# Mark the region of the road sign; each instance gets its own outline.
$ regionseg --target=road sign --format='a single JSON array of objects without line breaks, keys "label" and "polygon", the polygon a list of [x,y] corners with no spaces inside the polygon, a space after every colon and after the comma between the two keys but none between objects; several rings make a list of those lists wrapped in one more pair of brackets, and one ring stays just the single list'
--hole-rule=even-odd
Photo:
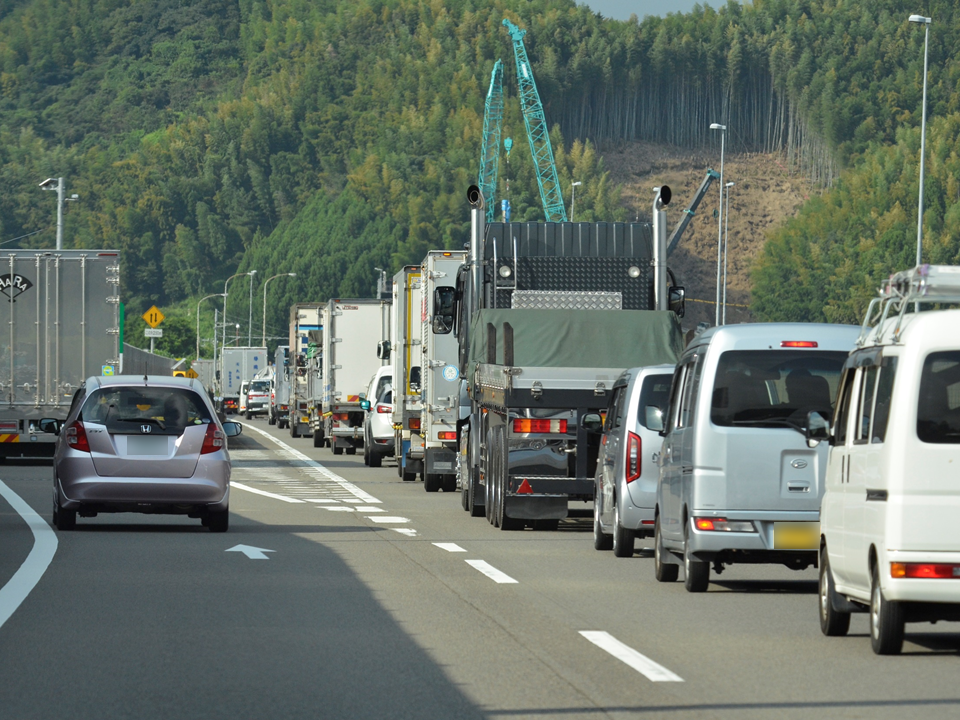
[{"label": "road sign", "polygon": [[155,328],[162,323],[165,317],[161,310],[154,305],[141,316],[151,328]]},{"label": "road sign", "polygon": [[184,376],[188,378],[198,378],[199,376],[197,372],[191,368],[185,372]]},{"label": "road sign", "polygon": [[114,376],[114,367],[108,364],[104,364],[102,367],[102,376]]},{"label": "road sign", "polygon": [[144,333],[145,337],[154,338],[159,338],[163,336],[163,330],[158,328],[145,328]]}]

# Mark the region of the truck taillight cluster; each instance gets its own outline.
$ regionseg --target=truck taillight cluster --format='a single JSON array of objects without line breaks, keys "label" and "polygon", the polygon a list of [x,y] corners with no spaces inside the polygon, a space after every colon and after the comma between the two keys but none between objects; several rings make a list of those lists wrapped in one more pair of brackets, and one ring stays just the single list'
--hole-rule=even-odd
[{"label": "truck taillight cluster", "polygon": [[200,452],[201,455],[215,452],[224,448],[224,442],[225,434],[217,428],[214,423],[208,423],[203,443]]},{"label": "truck taillight cluster", "polygon": [[419,430],[421,427],[421,422],[420,418],[409,418],[409,429],[414,430]]},{"label": "truck taillight cluster", "polygon": [[438,434],[438,440],[457,440],[457,433],[454,431],[439,431]]},{"label": "truck taillight cluster", "polygon": [[347,422],[349,417],[347,413],[333,413],[331,417],[333,421],[338,422]]},{"label": "truck taillight cluster", "polygon": [[87,452],[91,452],[84,426],[82,422],[78,420],[65,429],[65,438],[68,446],[76,450]]},{"label": "truck taillight cluster", "polygon": [[565,434],[567,431],[567,420],[563,419],[559,420],[523,418],[518,418],[513,420],[513,432],[518,433],[552,433]]},{"label": "truck taillight cluster", "polygon": [[625,465],[626,481],[628,483],[632,482],[640,477],[641,473],[641,463],[642,443],[640,437],[632,432],[628,432],[627,438],[626,461]]}]

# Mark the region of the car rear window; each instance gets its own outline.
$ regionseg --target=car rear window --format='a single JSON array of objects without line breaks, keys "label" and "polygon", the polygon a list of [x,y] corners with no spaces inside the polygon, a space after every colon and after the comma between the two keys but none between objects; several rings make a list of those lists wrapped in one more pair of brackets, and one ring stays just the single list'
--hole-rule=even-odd
[{"label": "car rear window", "polygon": [[269,380],[264,380],[262,381],[255,381],[251,383],[248,393],[265,393],[269,391]]},{"label": "car rear window", "polygon": [[917,434],[920,440],[927,443],[946,444],[960,444],[960,351],[929,353],[924,362],[921,377],[918,402],[917,425]]},{"label": "car rear window", "polygon": [[831,417],[835,404],[838,384],[847,353],[811,350],[757,350],[753,351],[727,351],[720,356],[711,401],[711,419],[714,424],[722,426],[804,427],[808,412],[816,411],[825,417]]},{"label": "car rear window", "polygon": [[210,423],[212,419],[205,404],[196,392],[183,388],[137,386],[101,387],[89,396],[82,407],[80,417],[85,422],[103,424],[111,434],[141,434],[143,425],[151,426],[150,434],[180,435],[186,426]]},{"label": "car rear window", "polygon": [[673,375],[667,374],[651,375],[645,378],[642,384],[641,389],[637,417],[640,424],[646,427],[646,413],[645,408],[649,406],[655,406],[665,412],[669,403],[669,397]]}]

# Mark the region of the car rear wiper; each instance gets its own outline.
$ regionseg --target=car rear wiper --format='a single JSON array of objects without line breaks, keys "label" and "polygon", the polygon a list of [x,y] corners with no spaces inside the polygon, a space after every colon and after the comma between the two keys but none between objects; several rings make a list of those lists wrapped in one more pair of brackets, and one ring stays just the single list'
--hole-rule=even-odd
[{"label": "car rear wiper", "polygon": [[154,418],[140,418],[132,417],[130,418],[117,418],[113,421],[119,422],[142,423],[151,423],[157,425],[162,430],[166,430],[166,427],[164,423]]},{"label": "car rear wiper", "polygon": [[801,425],[786,418],[771,417],[771,418],[744,420],[736,420],[732,421],[733,425],[757,426],[761,426],[765,424],[773,424],[788,427],[802,433],[805,432],[805,428]]}]

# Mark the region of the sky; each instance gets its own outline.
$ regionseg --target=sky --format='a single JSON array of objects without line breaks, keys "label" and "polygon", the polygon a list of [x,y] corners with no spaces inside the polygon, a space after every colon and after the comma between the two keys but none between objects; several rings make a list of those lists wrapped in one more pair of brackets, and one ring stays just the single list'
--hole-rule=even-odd
[{"label": "sky", "polygon": [[[628,20],[631,14],[636,14],[641,21],[645,15],[655,15],[664,16],[671,12],[688,13],[699,0],[577,0],[578,4],[587,4],[594,12],[598,12],[605,17],[620,20]],[[726,4],[726,0],[700,0],[701,4],[708,4],[715,8]]]}]

